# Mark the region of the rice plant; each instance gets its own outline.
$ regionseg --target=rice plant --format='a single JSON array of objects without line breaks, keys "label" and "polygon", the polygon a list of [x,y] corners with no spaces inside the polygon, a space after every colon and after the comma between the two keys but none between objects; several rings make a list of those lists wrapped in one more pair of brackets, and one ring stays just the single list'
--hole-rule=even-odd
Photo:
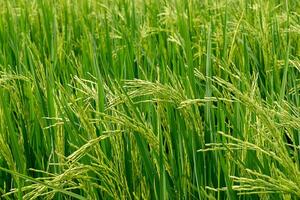
[{"label": "rice plant", "polygon": [[202,0],[114,0],[0,0],[0,199],[204,199],[215,200],[228,199],[284,199],[297,200],[300,196],[300,2],[284,0]]}]

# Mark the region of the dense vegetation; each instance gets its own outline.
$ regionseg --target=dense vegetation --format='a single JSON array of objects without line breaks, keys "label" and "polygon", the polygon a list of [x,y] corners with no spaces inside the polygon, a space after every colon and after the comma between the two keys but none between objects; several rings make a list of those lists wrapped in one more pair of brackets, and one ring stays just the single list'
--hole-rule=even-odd
[{"label": "dense vegetation", "polygon": [[300,1],[285,0],[201,0],[60,0],[0,0],[0,199],[232,199],[300,199]]}]

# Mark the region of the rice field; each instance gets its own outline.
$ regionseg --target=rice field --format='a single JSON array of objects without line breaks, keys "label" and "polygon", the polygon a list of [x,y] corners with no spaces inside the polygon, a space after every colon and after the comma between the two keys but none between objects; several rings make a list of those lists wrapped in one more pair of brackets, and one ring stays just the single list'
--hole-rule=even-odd
[{"label": "rice field", "polygon": [[0,0],[0,199],[16,199],[20,200],[47,199],[65,200],[70,199],[192,199],[215,200],[297,200],[300,196],[300,1],[292,0],[62,0]]}]

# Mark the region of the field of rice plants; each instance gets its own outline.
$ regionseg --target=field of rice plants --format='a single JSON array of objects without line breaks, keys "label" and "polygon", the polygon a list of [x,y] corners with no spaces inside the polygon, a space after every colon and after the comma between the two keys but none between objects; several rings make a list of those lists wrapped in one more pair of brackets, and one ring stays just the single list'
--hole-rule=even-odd
[{"label": "field of rice plants", "polygon": [[65,200],[70,199],[160,199],[247,200],[300,200],[300,1],[294,0],[83,0],[0,0],[0,199],[16,199],[20,200],[47,199]]}]

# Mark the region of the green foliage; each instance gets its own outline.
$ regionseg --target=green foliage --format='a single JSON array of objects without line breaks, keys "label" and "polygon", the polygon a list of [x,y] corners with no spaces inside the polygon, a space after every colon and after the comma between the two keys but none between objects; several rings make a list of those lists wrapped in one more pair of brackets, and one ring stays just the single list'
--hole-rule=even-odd
[{"label": "green foliage", "polygon": [[114,0],[63,0],[59,1],[41,0],[0,0],[0,198],[7,199],[222,199],[300,199],[300,25],[300,1],[274,0],[219,0],[215,1],[179,0]]}]

